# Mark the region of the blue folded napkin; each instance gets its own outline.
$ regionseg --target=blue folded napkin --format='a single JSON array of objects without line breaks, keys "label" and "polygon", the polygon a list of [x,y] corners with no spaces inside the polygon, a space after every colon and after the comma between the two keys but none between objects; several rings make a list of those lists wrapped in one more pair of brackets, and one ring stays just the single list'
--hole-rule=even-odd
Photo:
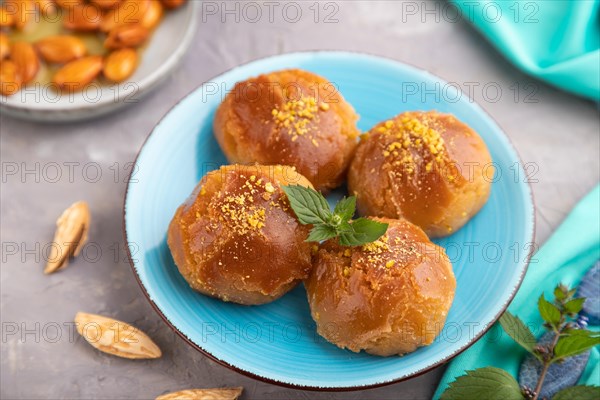
[{"label": "blue folded napkin", "polygon": [[506,57],[519,68],[528,73],[564,90],[569,91],[596,101],[600,101],[600,2],[593,0],[556,0],[534,1],[529,0],[491,1],[453,0],[455,4],[465,18],[471,21],[478,30]]}]

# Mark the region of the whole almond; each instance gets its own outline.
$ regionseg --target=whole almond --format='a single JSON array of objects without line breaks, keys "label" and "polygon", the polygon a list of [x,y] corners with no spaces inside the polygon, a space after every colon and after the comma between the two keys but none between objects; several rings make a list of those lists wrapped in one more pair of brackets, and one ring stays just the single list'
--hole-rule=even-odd
[{"label": "whole almond", "polygon": [[148,9],[150,4],[150,0],[123,0],[117,8],[109,11],[103,16],[100,28],[103,32],[108,32],[112,30],[116,27],[128,24],[138,24],[142,21],[143,17]]},{"label": "whole almond", "polygon": [[54,0],[56,4],[60,7],[64,9],[69,9],[79,5],[83,5],[85,1],[81,0]]},{"label": "whole almond", "polygon": [[185,3],[185,0],[161,0],[164,6],[169,9],[173,9],[177,8],[181,6]]},{"label": "whole almond", "polygon": [[33,47],[30,43],[22,41],[12,43],[10,50],[10,56],[12,61],[16,64],[23,82],[25,84],[31,81],[36,76],[40,66],[39,58]]},{"label": "whole almond", "polygon": [[128,25],[118,26],[111,30],[104,43],[104,47],[111,49],[116,49],[139,46],[145,42],[149,35],[149,30],[140,25],[134,24],[136,25]]},{"label": "whole almond", "polygon": [[36,14],[35,5],[33,0],[5,0],[3,5],[7,12],[12,15],[13,21],[13,25],[19,30],[23,30],[29,23],[33,19]]},{"label": "whole almond", "polygon": [[70,62],[66,64],[60,69],[56,73],[53,78],[52,82],[62,90],[69,91],[76,91],[81,90],[98,76],[102,70],[103,64],[102,56],[88,56]]},{"label": "whole almond", "polygon": [[105,77],[109,80],[116,83],[124,81],[132,75],[136,68],[138,63],[138,54],[136,50],[128,48],[112,51],[106,58],[104,62],[103,72]]},{"label": "whole almond", "polygon": [[150,30],[154,29],[159,23],[164,13],[164,9],[162,3],[158,0],[150,0],[150,3],[148,9],[142,18],[140,24],[147,29]]},{"label": "whole almond", "polygon": [[48,62],[53,63],[66,63],[75,59],[82,57],[86,54],[86,47],[84,42],[78,37],[70,35],[58,35],[54,36],[49,36],[42,39],[36,43],[36,47],[41,56]]},{"label": "whole almond", "polygon": [[7,60],[0,61],[0,94],[7,96],[13,95],[15,93],[20,89],[22,83],[21,78],[19,74],[19,70],[16,64],[12,61],[7,59]]},{"label": "whole almond", "polygon": [[44,273],[49,274],[54,272],[68,265],[69,259],[77,256],[87,241],[91,217],[87,203],[80,201],[73,204],[63,212],[56,222],[57,229],[54,236],[50,254],[48,260]]},{"label": "whole almond", "polygon": [[191,389],[165,394],[157,397],[156,400],[236,400],[243,392],[243,387],[237,387],[235,388],[224,388],[202,389]]},{"label": "whole almond", "polygon": [[95,348],[106,353],[125,358],[134,359],[148,359],[159,358],[162,354],[160,349],[146,334],[134,327],[124,322],[110,318],[98,315],[78,312],[75,317],[76,328],[79,334]]},{"label": "whole almond", "polygon": [[77,5],[70,8],[63,20],[63,26],[68,29],[83,32],[89,32],[98,30],[102,19],[102,11],[96,5]]},{"label": "whole almond", "polygon": [[90,2],[94,4],[103,9],[112,9],[118,6],[121,2],[121,0],[90,0]]},{"label": "whole almond", "polygon": [[14,14],[9,12],[4,6],[0,6],[0,27],[10,27],[14,25]]},{"label": "whole almond", "polygon": [[8,57],[10,53],[10,42],[7,35],[5,33],[1,32],[0,33],[0,60],[2,60]]}]

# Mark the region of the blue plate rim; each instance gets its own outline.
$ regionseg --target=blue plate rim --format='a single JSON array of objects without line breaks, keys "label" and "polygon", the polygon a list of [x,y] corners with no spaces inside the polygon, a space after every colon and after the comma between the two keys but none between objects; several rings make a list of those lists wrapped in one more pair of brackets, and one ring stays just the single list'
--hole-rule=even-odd
[{"label": "blue plate rim", "polygon": [[[427,367],[396,379],[370,384],[354,386],[316,386],[290,383],[260,375],[243,369],[217,357],[191,340],[170,321],[150,296],[140,277],[128,244],[127,225],[126,218],[128,197],[132,176],[136,170],[132,168],[129,174],[123,201],[122,227],[125,243],[125,251],[132,271],[144,295],[152,307],[168,326],[179,336],[192,347],[213,361],[231,370],[256,380],[292,389],[325,392],[346,392],[377,388],[405,381],[422,375],[448,362],[472,346],[488,332],[505,312],[517,293],[527,272],[535,247],[531,247],[524,260],[523,269],[516,284],[502,308],[493,318],[491,322],[478,334],[471,338],[468,343],[451,354]],[[145,147],[152,135],[172,111],[193,94],[205,86],[207,82],[214,81],[226,74],[254,63],[276,58],[325,53],[330,55],[347,56],[361,56],[375,60],[389,62],[413,69],[417,72],[424,73],[443,82],[449,82],[436,74],[407,62],[384,56],[362,51],[336,50],[305,50],[278,54],[256,58],[227,69],[196,87],[183,96],[171,107],[164,114],[151,130],[140,147],[132,165],[136,165]],[[523,160],[510,138],[494,118],[477,102],[473,100],[470,105],[479,109],[482,113],[496,124],[501,134],[520,162],[519,166],[523,173]],[[524,181],[531,203],[531,234],[530,243],[534,242],[537,224],[535,199],[530,181]],[[461,94],[467,94],[460,88]]]}]

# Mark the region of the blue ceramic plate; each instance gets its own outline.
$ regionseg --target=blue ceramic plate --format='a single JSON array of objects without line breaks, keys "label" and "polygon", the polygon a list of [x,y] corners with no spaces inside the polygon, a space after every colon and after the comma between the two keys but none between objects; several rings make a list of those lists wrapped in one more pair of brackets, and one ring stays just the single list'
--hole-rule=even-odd
[{"label": "blue ceramic plate", "polygon": [[[486,113],[453,86],[428,73],[398,62],[369,55],[341,52],[306,52],[266,58],[233,69],[192,92],[171,110],[155,128],[140,151],[125,199],[125,225],[134,271],[150,301],[166,322],[194,347],[222,364],[253,377],[282,385],[325,390],[355,389],[395,382],[424,372],[448,360],[469,346],[487,330],[506,308],[519,286],[527,267],[534,228],[534,208],[529,188],[517,154],[502,131]],[[177,207],[185,200],[202,176],[224,164],[226,160],[213,136],[212,123],[215,110],[226,93],[238,81],[260,74],[286,68],[302,68],[324,76],[334,83],[361,116],[359,128],[366,131],[376,123],[407,110],[436,110],[453,114],[476,130],[484,139],[491,152],[497,172],[488,203],[466,226],[452,236],[438,241],[445,248],[453,263],[457,282],[456,296],[441,334],[433,344],[406,356],[384,358],[342,350],[320,338],[311,319],[304,289],[301,285],[277,301],[267,305],[250,307],[221,302],[194,292],[178,272],[165,241],[168,225]]]}]

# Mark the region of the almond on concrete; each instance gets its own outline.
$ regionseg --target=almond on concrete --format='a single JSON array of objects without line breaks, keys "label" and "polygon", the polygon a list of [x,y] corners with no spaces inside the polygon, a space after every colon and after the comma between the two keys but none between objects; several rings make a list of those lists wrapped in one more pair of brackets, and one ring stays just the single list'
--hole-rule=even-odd
[{"label": "almond on concrete", "polygon": [[44,271],[45,274],[50,274],[64,267],[68,264],[70,257],[77,256],[87,241],[91,217],[87,203],[82,200],[73,204],[63,212],[56,222],[57,229],[54,236],[53,243],[46,267]]},{"label": "almond on concrete", "polygon": [[139,24],[142,20],[150,5],[150,0],[124,0],[118,7],[104,14],[100,27],[103,32],[108,32],[119,26],[130,24]]},{"label": "almond on concrete", "polygon": [[84,42],[78,37],[71,35],[57,35],[53,36],[48,36],[40,40],[36,44],[36,48],[40,54],[47,62],[54,63],[65,63],[84,56],[87,50]]},{"label": "almond on concrete", "polygon": [[13,95],[15,93],[21,88],[22,82],[17,65],[10,59],[0,61],[0,94],[7,96]]},{"label": "almond on concrete", "polygon": [[14,25],[14,16],[13,14],[8,12],[6,8],[2,5],[0,8],[0,27],[10,27]]},{"label": "almond on concrete", "polygon": [[99,29],[102,18],[102,11],[97,6],[89,4],[84,5],[77,5],[68,9],[68,11],[63,20],[63,26],[68,29],[81,32],[91,32]]},{"label": "almond on concrete", "polygon": [[146,12],[143,16],[140,25],[144,27],[149,30],[153,29],[159,24],[164,12],[163,4],[158,0],[150,0],[149,6]]},{"label": "almond on concrete", "polygon": [[88,56],[70,62],[66,64],[60,69],[56,73],[53,78],[52,82],[62,90],[69,91],[75,91],[82,90],[85,86],[93,81],[100,73],[103,67],[103,60],[101,56]]},{"label": "almond on concrete", "polygon": [[159,358],[162,354],[160,348],[144,333],[138,329],[124,322],[110,318],[98,315],[78,312],[75,317],[76,328],[79,334],[94,347],[103,352],[124,358],[135,359],[148,359]]},{"label": "almond on concrete", "polygon": [[10,53],[10,42],[8,37],[5,33],[1,32],[0,33],[0,60],[2,60],[8,57]]},{"label": "almond on concrete", "polygon": [[104,47],[108,49],[116,49],[141,46],[149,37],[149,30],[138,24],[133,25],[125,25],[116,27],[110,31],[104,43]]},{"label": "almond on concrete", "polygon": [[132,75],[136,68],[138,63],[138,54],[135,49],[127,48],[126,48],[113,51],[106,57],[104,62],[103,73],[106,78],[111,81],[117,83],[124,81]]},{"label": "almond on concrete", "polygon": [[38,72],[40,67],[40,64],[38,56],[32,44],[23,41],[13,42],[10,48],[10,55],[11,59],[16,65],[18,69],[23,83],[25,84],[34,79]]},{"label": "almond on concrete", "polygon": [[161,0],[161,1],[165,7],[169,9],[173,9],[177,8],[181,6],[185,3],[185,0]]},{"label": "almond on concrete", "polygon": [[112,9],[118,6],[121,2],[121,0],[90,0],[90,2],[94,4],[103,9]]},{"label": "almond on concrete", "polygon": [[192,389],[175,392],[162,395],[157,397],[156,400],[236,400],[243,392],[243,387],[237,387],[235,388],[224,388],[202,389]]}]

